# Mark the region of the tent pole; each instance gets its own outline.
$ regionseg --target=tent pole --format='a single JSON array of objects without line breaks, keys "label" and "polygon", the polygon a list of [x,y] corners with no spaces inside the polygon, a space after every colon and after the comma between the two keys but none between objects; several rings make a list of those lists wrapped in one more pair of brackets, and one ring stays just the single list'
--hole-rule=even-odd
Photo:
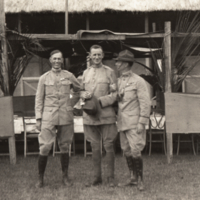
[{"label": "tent pole", "polygon": [[[86,30],[90,30],[90,24],[89,17],[89,13],[87,13],[86,16]],[[88,56],[86,56],[87,69],[89,66],[90,68],[90,60]]]},{"label": "tent pole", "polygon": [[89,13],[86,13],[86,30],[90,30],[90,24],[89,17]]},{"label": "tent pole", "polygon": [[69,30],[68,32],[68,0],[65,0],[65,34],[68,34]]},{"label": "tent pole", "polygon": [[146,33],[150,32],[149,31],[149,16],[147,12],[145,12],[145,23],[144,24],[145,28],[144,26],[145,32]]},{"label": "tent pole", "polygon": [[[147,12],[146,11],[145,16],[144,27],[145,33],[148,33],[149,31],[149,16]],[[151,59],[149,58],[145,58],[145,65],[149,67],[150,68],[152,68],[151,63]],[[151,85],[147,83],[147,85],[150,95],[151,99],[153,96],[153,89]]]},{"label": "tent pole", "polygon": [[[65,0],[65,34],[67,35],[69,32],[69,25],[68,27],[69,24],[68,19],[69,21],[68,8],[68,0]],[[71,69],[70,68],[70,59],[69,58],[65,58],[64,61],[65,63],[64,68],[67,70]]]},{"label": "tent pole", "polygon": [[5,23],[6,25],[5,17],[4,4],[4,0],[0,0],[0,28],[1,42],[1,46],[2,62],[2,68],[4,80],[4,84],[6,85],[6,90],[4,96],[10,95],[9,94],[9,78],[8,74],[10,70],[8,69],[7,52],[6,36],[5,29]]},{"label": "tent pole", "polygon": [[[165,71],[165,92],[168,93],[172,92],[171,85],[171,22],[165,22],[165,29],[164,46],[164,53]],[[170,163],[172,162],[173,154],[173,133],[167,132],[167,128],[166,130],[167,140],[167,159],[168,163]],[[165,103],[166,105],[166,102]]]}]

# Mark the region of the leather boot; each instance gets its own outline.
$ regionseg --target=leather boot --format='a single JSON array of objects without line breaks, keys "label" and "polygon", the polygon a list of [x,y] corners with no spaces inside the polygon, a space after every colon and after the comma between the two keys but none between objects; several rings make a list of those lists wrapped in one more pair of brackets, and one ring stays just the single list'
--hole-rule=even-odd
[{"label": "leather boot", "polygon": [[72,182],[69,180],[68,175],[69,158],[69,154],[67,153],[62,153],[60,159],[61,159],[62,173],[62,179],[63,185],[68,187],[72,186]]},{"label": "leather boot", "polygon": [[96,185],[102,184],[101,171],[101,155],[100,150],[95,150],[97,151],[92,151],[92,156],[93,166],[94,178],[92,182],[88,182],[84,185],[87,187],[94,186],[98,186]]},{"label": "leather boot", "polygon": [[115,156],[114,152],[107,152],[106,155],[106,162],[107,170],[106,168],[107,172],[107,176],[108,186],[111,187],[115,187],[114,178],[114,168],[115,160]]},{"label": "leather boot", "polygon": [[127,163],[130,173],[130,180],[129,180],[125,183],[118,184],[119,187],[132,186],[137,185],[138,180],[137,180],[136,165],[134,161],[134,158],[131,156],[126,156],[126,159]]},{"label": "leather boot", "polygon": [[138,190],[140,191],[144,191],[143,175],[143,161],[141,157],[137,157],[139,158],[135,158],[136,162],[136,166],[138,178]]},{"label": "leather boot", "polygon": [[43,183],[45,168],[46,170],[47,160],[48,156],[45,156],[39,155],[38,164],[38,169],[39,173],[38,177],[38,181],[35,186],[37,187],[35,188],[42,188],[44,184],[44,181]]},{"label": "leather boot", "polygon": [[136,164],[133,157],[131,156],[129,157],[125,157],[127,158],[127,162],[129,165],[130,174],[131,176],[130,181],[130,185],[137,185],[138,179],[137,173],[136,170]]}]

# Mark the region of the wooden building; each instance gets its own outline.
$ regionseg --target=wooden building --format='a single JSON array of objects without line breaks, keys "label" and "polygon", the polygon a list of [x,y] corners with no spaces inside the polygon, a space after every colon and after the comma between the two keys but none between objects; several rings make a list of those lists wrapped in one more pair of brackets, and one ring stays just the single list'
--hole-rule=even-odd
[{"label": "wooden building", "polygon": [[[24,34],[37,35],[38,38],[43,38],[44,34],[48,35],[51,34],[52,46],[60,47],[56,41],[57,36],[64,34],[75,34],[80,30],[102,30],[106,29],[114,32],[123,33],[138,33],[138,34],[155,32],[160,33],[164,33],[164,21],[171,21],[172,32],[175,28],[177,17],[181,12],[188,10],[192,11],[192,15],[196,14],[196,10],[200,9],[200,5],[198,0],[167,1],[159,0],[160,1],[150,0],[136,1],[130,0],[126,1],[122,0],[93,1],[89,0],[85,1],[75,0],[59,0],[43,1],[42,3],[38,0],[29,1],[21,0],[6,0],[5,3],[6,21],[7,29],[16,30]],[[39,76],[50,68],[47,58],[36,57],[32,59],[17,87],[14,95],[30,95],[35,93],[35,89],[37,82]],[[70,59],[66,60],[68,69],[72,66],[80,66],[80,62],[85,63],[85,53],[83,57],[70,57]],[[147,58],[143,58],[139,55],[137,59],[142,63],[151,68],[151,59]],[[146,47],[145,40],[138,40],[138,42],[134,43],[133,47]],[[146,70],[140,66],[136,66],[138,74],[145,74]],[[108,61],[108,65],[113,66],[112,61]],[[74,51],[73,47],[73,40],[71,40],[71,46]],[[159,47],[161,47],[161,43],[159,43]],[[61,47],[61,49],[65,49],[65,47]]]}]

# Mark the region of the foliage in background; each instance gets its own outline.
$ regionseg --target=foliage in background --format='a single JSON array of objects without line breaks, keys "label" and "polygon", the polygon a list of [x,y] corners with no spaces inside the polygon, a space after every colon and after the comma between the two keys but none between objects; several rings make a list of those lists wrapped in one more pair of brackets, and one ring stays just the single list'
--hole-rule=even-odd
[{"label": "foliage in background", "polygon": [[[197,33],[200,33],[200,22],[199,24],[200,19],[199,12],[193,16],[191,12],[181,12],[177,18],[176,27],[175,25],[175,30],[172,34],[171,49],[171,64],[172,68],[171,73],[171,83],[173,92],[177,92],[180,88],[184,80],[189,73],[197,64],[200,60],[200,55],[197,51],[200,45],[200,41],[198,37],[197,38]],[[165,70],[164,72],[165,67],[164,56],[163,51],[155,52],[151,51],[152,58],[154,66],[154,75],[158,76],[158,84],[164,93],[165,87]],[[198,58],[191,65],[187,65],[187,57],[194,56],[195,54]],[[160,65],[158,61],[158,60],[160,60]],[[150,49],[152,47],[149,45]]]},{"label": "foliage in background", "polygon": [[[22,35],[15,31],[6,30],[7,49],[8,63],[7,69],[8,79],[8,83],[6,80],[5,74],[2,67],[2,57],[0,57],[0,85],[1,89],[4,94],[4,96],[8,96],[10,95],[12,96],[19,81],[25,69],[32,57],[32,56],[36,55],[37,51],[43,51],[44,49],[38,40],[39,39],[33,38],[27,34],[22,36]],[[3,55],[2,53],[1,56]]]},{"label": "foliage in background", "polygon": [[[199,12],[193,17],[191,17],[191,12],[187,12],[185,13],[180,15],[177,20],[176,27],[172,41],[172,74],[171,78],[172,84],[172,90],[176,92],[180,88],[182,83],[191,70],[193,69],[200,60],[200,53],[196,52],[200,46],[200,42],[199,37],[197,37],[196,33],[200,33],[200,22],[199,24],[200,19]],[[187,57],[193,56],[191,55],[195,55],[199,58],[189,66],[187,64]],[[175,37],[178,36],[182,36],[182,33],[187,33],[182,37]]]}]

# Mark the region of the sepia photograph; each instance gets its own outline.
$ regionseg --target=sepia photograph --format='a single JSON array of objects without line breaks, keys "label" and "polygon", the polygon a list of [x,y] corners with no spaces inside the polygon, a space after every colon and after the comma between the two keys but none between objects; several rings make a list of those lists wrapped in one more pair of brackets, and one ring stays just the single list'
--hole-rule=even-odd
[{"label": "sepia photograph", "polygon": [[199,158],[200,140],[200,0],[47,0],[0,0],[0,200],[200,200],[200,162]]}]

